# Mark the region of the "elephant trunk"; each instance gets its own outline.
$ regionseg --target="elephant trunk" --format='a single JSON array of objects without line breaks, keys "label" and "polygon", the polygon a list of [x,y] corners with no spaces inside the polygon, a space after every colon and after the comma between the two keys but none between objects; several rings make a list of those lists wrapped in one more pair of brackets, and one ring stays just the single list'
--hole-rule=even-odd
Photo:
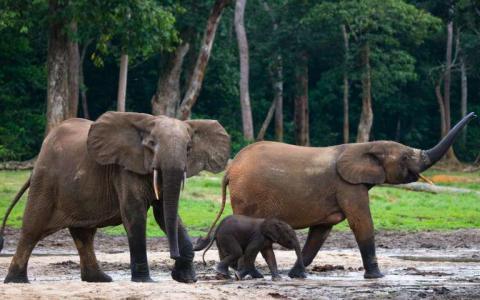
[{"label": "elephant trunk", "polygon": [[456,138],[460,132],[472,119],[476,118],[476,115],[472,112],[471,112],[455,125],[448,133],[437,145],[430,149],[422,151],[422,161],[420,171],[421,172],[427,169],[440,160],[452,145]]},{"label": "elephant trunk", "polygon": [[180,189],[183,178],[183,169],[162,169],[163,193],[163,203],[165,228],[168,239],[170,252],[170,256],[172,259],[176,259],[180,257],[178,241],[178,208]]}]

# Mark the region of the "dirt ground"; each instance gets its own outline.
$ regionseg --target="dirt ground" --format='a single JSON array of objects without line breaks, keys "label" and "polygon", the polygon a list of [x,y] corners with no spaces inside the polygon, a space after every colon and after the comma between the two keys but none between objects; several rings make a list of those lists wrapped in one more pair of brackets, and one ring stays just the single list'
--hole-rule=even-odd
[{"label": "dirt ground", "polygon": [[[125,237],[112,237],[99,234],[96,239],[97,256],[104,270],[114,279],[114,283],[84,283],[80,281],[79,259],[68,231],[62,231],[45,239],[35,249],[28,268],[31,284],[15,284],[1,285],[0,299],[201,299],[243,299],[252,297],[262,299],[334,299],[338,298],[373,299],[480,299],[480,230],[459,230],[447,232],[424,232],[418,233],[378,232],[376,236],[380,266],[386,277],[376,280],[364,280],[360,256],[351,232],[333,232],[315,260],[308,269],[308,280],[291,280],[286,274],[295,261],[294,251],[276,250],[277,261],[284,280],[271,282],[266,265],[260,255],[257,261],[260,271],[266,275],[264,279],[240,281],[216,280],[213,268],[219,254],[213,249],[206,254],[207,266],[201,264],[201,253],[196,254],[195,261],[198,279],[197,284],[181,284],[171,280],[169,269],[171,265],[164,238],[155,238],[148,241],[150,267],[155,283],[131,283],[130,279],[128,246]],[[8,230],[5,235],[6,245],[0,256],[0,279],[5,277],[18,237],[18,230]]]}]

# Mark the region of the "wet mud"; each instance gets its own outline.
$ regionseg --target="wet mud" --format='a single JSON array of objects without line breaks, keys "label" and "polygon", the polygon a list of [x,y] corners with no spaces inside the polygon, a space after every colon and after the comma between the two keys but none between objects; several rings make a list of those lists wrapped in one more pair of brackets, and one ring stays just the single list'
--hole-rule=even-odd
[{"label": "wet mud", "polygon": [[[377,244],[388,243],[388,247],[378,246],[379,265],[386,277],[375,280],[365,280],[359,252],[354,242],[350,248],[348,233],[333,233],[308,270],[308,279],[295,281],[286,275],[296,259],[294,251],[275,250],[277,261],[283,280],[272,281],[267,267],[260,255],[257,259],[258,270],[265,275],[264,279],[238,281],[221,279],[215,274],[214,267],[219,258],[216,250],[207,251],[205,266],[201,261],[201,256],[198,252],[194,260],[199,282],[192,284],[182,284],[171,280],[170,273],[173,263],[169,256],[164,239],[150,239],[148,255],[152,277],[156,283],[130,283],[130,273],[128,248],[124,237],[112,237],[101,235],[96,240],[97,257],[103,270],[113,278],[113,283],[85,283],[80,281],[80,267],[78,255],[68,233],[61,232],[43,241],[35,250],[30,262],[28,271],[31,284],[1,284],[0,299],[183,299],[335,299],[339,298],[354,299],[480,299],[480,229],[448,232],[427,232],[412,234],[389,232],[378,232]],[[0,257],[0,278],[4,279],[13,253],[18,232],[11,231],[6,235],[7,243]]]}]

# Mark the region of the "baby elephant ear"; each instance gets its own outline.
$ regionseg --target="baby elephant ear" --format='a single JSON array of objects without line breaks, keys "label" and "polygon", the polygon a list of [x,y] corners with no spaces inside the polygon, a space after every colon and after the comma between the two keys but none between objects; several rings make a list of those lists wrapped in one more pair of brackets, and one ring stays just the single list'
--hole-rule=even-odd
[{"label": "baby elephant ear", "polygon": [[188,155],[187,176],[189,177],[198,174],[200,171],[205,170],[215,173],[217,173],[224,170],[230,156],[230,136],[217,120],[190,120],[185,122],[191,127],[191,138],[192,142],[190,151]]},{"label": "baby elephant ear", "polygon": [[148,174],[149,172],[145,166],[144,159],[144,148],[142,144],[141,132],[149,132],[155,117],[151,115],[138,113],[108,112],[98,118],[91,126],[87,140],[87,147],[89,155],[98,163],[103,165],[114,164],[122,165],[125,169],[141,174]]},{"label": "baby elephant ear", "polygon": [[344,180],[352,184],[381,184],[385,182],[386,176],[382,161],[382,156],[384,152],[382,147],[371,143],[359,143],[357,144],[349,144],[345,145],[345,150],[340,155],[336,163],[337,172]]}]

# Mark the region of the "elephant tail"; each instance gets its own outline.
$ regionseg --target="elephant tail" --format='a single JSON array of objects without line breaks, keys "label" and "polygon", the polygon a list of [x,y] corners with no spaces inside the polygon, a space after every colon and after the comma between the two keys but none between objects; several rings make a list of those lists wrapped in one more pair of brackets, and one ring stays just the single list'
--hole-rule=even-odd
[{"label": "elephant tail", "polygon": [[194,247],[194,251],[199,251],[205,248],[207,243],[212,239],[211,243],[213,243],[213,239],[211,237],[214,228],[217,222],[220,218],[224,210],[226,201],[226,192],[227,186],[229,182],[228,174],[228,170],[224,176],[222,182],[222,202],[220,210],[217,215],[210,228],[205,238],[199,238],[196,243]]},{"label": "elephant tail", "polygon": [[21,198],[25,191],[30,187],[31,177],[24,183],[24,184],[16,195],[15,197],[8,208],[5,214],[2,225],[0,229],[0,253],[3,248],[4,243],[4,239],[3,237],[6,224],[8,217],[14,207],[18,202]]},{"label": "elephant tail", "polygon": [[202,260],[204,265],[206,265],[205,256],[206,252],[210,249],[213,244],[213,243],[216,239],[216,237],[214,234],[213,236],[210,240],[209,244],[207,245],[205,250],[204,251],[202,255]]}]

